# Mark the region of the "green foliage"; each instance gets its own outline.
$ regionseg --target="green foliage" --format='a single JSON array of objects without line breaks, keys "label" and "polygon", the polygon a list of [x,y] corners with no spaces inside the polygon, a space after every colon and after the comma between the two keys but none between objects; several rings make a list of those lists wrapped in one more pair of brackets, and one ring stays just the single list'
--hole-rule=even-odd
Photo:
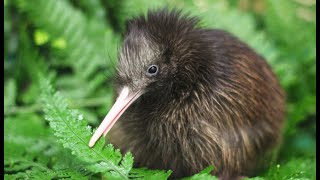
[{"label": "green foliage", "polygon": [[[103,138],[98,141],[93,148],[88,147],[88,143],[92,135],[92,131],[91,128],[84,119],[83,115],[74,110],[68,109],[67,102],[63,99],[59,93],[54,93],[50,83],[42,79],[41,88],[43,90],[42,99],[45,105],[45,117],[50,123],[50,127],[55,131],[54,135],[58,137],[63,145],[63,147],[70,149],[72,153],[84,162],[87,169],[95,173],[101,172],[104,173],[107,178],[116,179],[129,179],[131,170],[133,165],[133,158],[131,153],[127,153],[123,158],[119,150],[115,150],[111,143],[105,146]],[[167,173],[159,171],[154,172],[145,170],[146,171],[137,171],[134,176],[150,176],[150,178],[155,178],[152,176],[161,177],[166,177]],[[146,175],[143,174],[147,171]]]},{"label": "green foliage", "polygon": [[278,44],[278,48],[281,53],[279,57],[282,61],[280,66],[277,70],[283,84],[287,92],[289,105],[288,108],[288,123],[287,130],[290,134],[294,133],[296,129],[294,127],[308,115],[317,113],[315,107],[316,103],[316,65],[316,42],[315,35],[316,31],[315,14],[315,2],[310,4],[305,4],[300,1],[290,3],[287,1],[281,1],[279,5],[279,1],[270,0],[268,3],[268,8],[266,12],[269,16],[265,16],[266,30],[269,34],[273,36]]},{"label": "green foliage", "polygon": [[181,180],[218,180],[218,178],[210,175],[210,174],[214,168],[212,167],[214,166],[210,166],[206,168],[197,174],[194,175],[190,177],[184,178]]},{"label": "green foliage", "polygon": [[169,170],[166,172],[165,172],[161,170],[149,170],[145,168],[135,168],[131,170],[130,174],[130,178],[133,178],[147,180],[164,180],[168,178],[172,172],[173,171]]},{"label": "green foliage", "polygon": [[32,179],[36,180],[51,179],[77,179],[81,180],[84,179],[88,179],[79,173],[74,171],[66,170],[51,171],[43,172],[37,171],[33,169],[30,170],[25,173],[19,173],[14,175],[10,175],[6,174],[4,176],[5,179],[14,179],[12,180],[19,179]]},{"label": "green foliage", "polygon": [[16,96],[17,90],[16,83],[14,79],[10,79],[6,81],[4,92],[4,111],[7,112],[8,110],[8,108],[16,106],[15,105]]},{"label": "green foliage", "polygon": [[[227,30],[246,42],[266,59],[278,77],[287,94],[287,122],[284,132],[284,137],[278,161],[261,175],[249,179],[315,179],[315,159],[316,139],[315,134],[316,72],[315,7],[316,1],[299,1],[256,0],[246,1],[200,0],[196,1],[168,0],[155,1],[141,0],[106,1],[94,0],[32,0],[16,0],[10,1],[4,0],[4,111],[5,115],[4,126],[4,163],[5,179],[126,179],[167,179],[172,171],[150,170],[143,168],[133,168],[134,158],[130,153],[123,155],[110,144],[105,145],[102,139],[92,149],[87,146],[92,133],[91,126],[96,127],[113,102],[113,91],[112,84],[117,56],[117,50],[120,44],[126,21],[136,15],[145,14],[147,10],[165,7],[183,9],[183,11],[200,17],[202,26]],[[217,179],[209,174],[214,168],[210,166],[202,171],[186,179]],[[60,93],[55,93],[51,84],[43,79],[50,79]],[[38,76],[43,77],[40,84]],[[45,109],[45,118],[41,109]]]},{"label": "green foliage", "polygon": [[301,159],[293,159],[291,160],[287,163],[283,165],[274,165],[274,166],[270,168],[269,172],[265,175],[265,179],[277,179],[281,180],[294,179],[316,179],[316,174],[314,173],[316,170],[315,168],[316,162],[314,158],[313,159],[307,158],[308,159],[303,159],[299,158]]},{"label": "green foliage", "polygon": [[[105,146],[106,150],[101,152],[96,151],[99,149],[103,149],[104,143],[102,138],[93,149],[90,149],[87,143],[92,135],[91,128],[90,126],[87,126],[87,122],[83,120],[83,115],[75,111],[69,110],[67,108],[67,103],[61,97],[58,93],[53,94],[53,91],[49,83],[41,82],[42,87],[43,91],[43,100],[45,104],[45,117],[50,123],[51,128],[55,131],[55,135],[60,138],[60,140],[65,148],[72,150],[72,154],[81,157],[82,160],[90,164],[95,164],[89,168],[96,172],[112,170],[120,174],[118,175],[125,176],[122,171],[114,164],[118,164],[121,158],[121,155],[119,151],[114,151],[112,145]],[[101,162],[104,162],[105,166],[106,167],[102,167]]]},{"label": "green foliage", "polygon": [[[48,129],[42,127],[44,126],[43,121],[41,121],[41,117],[31,114],[30,115],[26,115],[22,117],[21,115],[14,118],[13,117],[9,117],[5,119],[4,126],[5,135],[4,140],[6,145],[4,149],[5,162],[11,163],[9,169],[15,166],[14,162],[17,160],[31,160],[46,148],[46,146],[49,146],[53,139],[48,139]],[[41,159],[45,162],[49,161],[45,156],[41,156]],[[27,118],[27,120],[23,121],[18,120],[23,118]],[[39,135],[43,138],[38,139]],[[36,131],[33,129],[40,129]]]},{"label": "green foliage", "polygon": [[[75,158],[72,162],[68,156],[71,153],[63,149],[50,134],[50,129],[46,128],[41,116],[39,116],[32,114],[27,115],[7,118],[6,117],[4,125],[5,133],[4,140],[5,144],[4,151],[4,161],[5,179],[15,179],[19,178],[26,179],[42,179],[47,176],[52,178],[57,177],[84,177],[76,170],[71,168],[67,171],[63,168],[75,166],[78,162]],[[58,164],[63,161],[63,166]]]},{"label": "green foliage", "polygon": [[[61,53],[68,56],[65,60],[56,59],[55,64],[70,66],[74,72],[73,76],[78,78],[73,78],[69,76],[61,79],[67,82],[58,82],[63,85],[71,85],[70,89],[73,89],[67,96],[74,97],[85,97],[97,89],[96,88],[104,82],[106,74],[100,73],[94,75],[100,67],[110,67],[115,57],[117,39],[109,27],[108,29],[103,23],[96,22],[96,19],[92,19],[88,20],[80,11],[71,6],[71,4],[66,1],[57,1],[53,0],[45,1],[42,0],[29,2],[24,0],[19,0],[19,8],[26,13],[33,23],[39,27],[43,28],[49,35],[57,38],[62,37],[66,42],[66,49]],[[113,53],[108,54],[106,51],[105,46],[97,43],[97,39],[103,42],[108,42],[108,51]],[[110,68],[108,75],[112,75],[113,68]],[[47,16],[41,16],[49,11],[52,12]],[[106,61],[109,56],[112,59]],[[88,83],[86,86],[80,85]]]}]

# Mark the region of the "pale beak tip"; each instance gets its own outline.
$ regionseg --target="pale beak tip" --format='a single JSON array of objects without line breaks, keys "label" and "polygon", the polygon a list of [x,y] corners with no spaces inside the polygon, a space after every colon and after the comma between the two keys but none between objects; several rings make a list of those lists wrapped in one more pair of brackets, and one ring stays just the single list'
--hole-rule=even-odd
[{"label": "pale beak tip", "polygon": [[89,143],[89,147],[92,148],[95,144],[95,140],[94,142],[92,138]]},{"label": "pale beak tip", "polygon": [[128,107],[142,94],[142,91],[140,90],[132,94],[129,94],[129,88],[125,86],[121,92],[115,103],[110,110],[93,135],[90,140],[88,144],[90,148],[94,146],[96,142],[103,134],[104,138],[106,135],[115,123]]}]

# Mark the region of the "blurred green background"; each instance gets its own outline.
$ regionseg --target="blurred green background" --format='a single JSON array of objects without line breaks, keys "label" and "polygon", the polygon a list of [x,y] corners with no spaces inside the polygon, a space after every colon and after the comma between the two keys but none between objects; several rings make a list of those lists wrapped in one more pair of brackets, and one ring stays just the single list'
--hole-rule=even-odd
[{"label": "blurred green background", "polygon": [[74,161],[61,153],[62,147],[53,145],[47,142],[55,142],[55,138],[43,116],[41,104],[39,100],[40,89],[38,75],[40,74],[52,80],[54,85],[69,102],[71,107],[77,109],[84,114],[90,125],[96,127],[112,104],[112,77],[117,58],[117,51],[121,44],[121,38],[126,20],[134,16],[159,7],[177,8],[200,17],[202,26],[223,29],[232,33],[247,43],[264,57],[272,67],[286,91],[288,104],[287,109],[287,122],[284,131],[284,138],[277,164],[260,176],[269,179],[283,179],[296,178],[315,179],[316,125],[316,33],[316,0],[231,0],[227,1],[219,0],[159,0],[155,1],[141,0],[4,0],[4,113],[5,119],[4,156],[4,171],[8,178],[18,174],[30,171],[30,167],[53,169],[65,168],[66,162]]}]

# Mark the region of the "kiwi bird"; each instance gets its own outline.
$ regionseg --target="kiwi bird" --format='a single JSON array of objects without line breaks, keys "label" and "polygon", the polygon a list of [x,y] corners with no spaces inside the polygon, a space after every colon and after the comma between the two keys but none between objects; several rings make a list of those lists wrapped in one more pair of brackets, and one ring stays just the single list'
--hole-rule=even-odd
[{"label": "kiwi bird", "polygon": [[178,178],[191,175],[211,165],[215,166],[213,173],[222,179],[232,179],[243,176],[252,176],[269,164],[272,158],[275,150],[281,142],[281,136],[285,113],[285,94],[272,70],[263,57],[258,54],[250,47],[233,35],[223,30],[206,28],[199,26],[199,18],[188,15],[176,10],[159,10],[148,12],[146,16],[139,16],[127,21],[122,48],[119,52],[115,86],[118,97],[113,106],[92,137],[89,143],[90,148],[103,134],[113,144],[123,152],[129,151],[134,155],[136,167],[146,167],[152,169],[164,169],[173,171],[171,178]]}]

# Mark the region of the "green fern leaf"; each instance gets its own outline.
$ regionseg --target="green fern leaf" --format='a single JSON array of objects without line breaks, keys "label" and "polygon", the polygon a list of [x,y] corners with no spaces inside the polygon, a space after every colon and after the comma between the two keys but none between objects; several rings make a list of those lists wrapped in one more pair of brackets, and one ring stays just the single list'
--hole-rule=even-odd
[{"label": "green fern leaf", "polygon": [[304,180],[311,180],[316,179],[316,162],[315,158],[303,158],[305,159],[299,158],[294,158],[281,165],[276,165],[270,168],[264,177],[266,178],[264,179],[274,179],[285,180],[290,179],[299,180],[303,179]]},{"label": "green fern leaf", "polygon": [[[6,117],[4,123],[4,148],[5,172],[10,171],[15,171],[19,168],[24,170],[24,166],[30,166],[28,165],[23,165],[25,161],[29,162],[33,162],[36,158],[38,163],[47,164],[50,160],[48,151],[55,151],[54,141],[49,135],[49,131],[45,128],[44,124],[41,119],[38,115],[31,114],[29,115],[18,115],[14,117]],[[50,146],[53,145],[53,147]],[[21,165],[21,167],[18,166]]]},{"label": "green fern leaf", "polygon": [[171,175],[172,171],[170,170],[169,170],[165,172],[162,170],[151,170],[144,168],[135,168],[137,169],[132,169],[129,175],[129,176],[131,179],[152,180],[166,180]]},{"label": "green fern leaf", "polygon": [[181,180],[218,180],[218,178],[214,176],[213,176],[210,174],[214,168],[212,167],[214,166],[210,166],[204,169],[200,172],[190,177],[184,178]]},{"label": "green fern leaf", "polygon": [[123,158],[123,160],[121,162],[121,167],[125,170],[127,171],[124,173],[128,175],[130,171],[133,166],[133,157],[131,153],[127,153]]},{"label": "green fern leaf", "polygon": [[41,117],[34,114],[17,114],[19,115],[6,117],[4,123],[4,174],[10,174],[15,177],[22,175],[30,169],[43,173],[51,171],[59,171],[63,169],[67,171],[76,171],[84,166],[84,163],[75,158],[71,159],[69,151],[56,142],[56,139],[52,135],[50,129],[48,129]]},{"label": "green fern leaf", "polygon": [[34,180],[53,179],[71,179],[84,180],[89,178],[85,177],[80,173],[76,171],[68,170],[47,171],[40,171],[32,169],[23,173],[19,173],[11,175],[6,174],[3,178],[7,180],[12,179],[25,179],[29,180],[30,179]]},{"label": "green fern leaf", "polygon": [[76,6],[80,7],[87,15],[91,18],[91,17],[95,19],[101,23],[105,23],[106,19],[105,20],[106,13],[104,7],[102,5],[101,1],[97,0],[89,0],[91,1],[83,0],[79,0],[71,3],[76,3]]},{"label": "green fern leaf", "polygon": [[254,17],[249,14],[246,14],[236,9],[231,7],[227,1],[217,0],[213,3],[209,0],[201,0],[197,1],[190,1],[186,2],[184,8],[192,12],[198,12],[197,14],[193,13],[194,14],[200,16],[201,22],[204,26],[213,28],[217,28],[225,30],[233,34],[242,40],[247,43],[254,49],[262,55],[267,61],[273,65],[277,60],[278,54],[279,54],[273,43],[267,39],[265,32],[256,30]]},{"label": "green fern leaf", "polygon": [[[112,29],[94,19],[88,19],[85,14],[74,7],[67,1],[63,0],[58,1],[54,0],[43,1],[43,0],[28,1],[24,0],[19,0],[19,8],[21,12],[25,12],[33,24],[49,33],[49,35],[55,38],[63,38],[66,43],[66,49],[63,50],[66,52],[67,58],[59,60],[63,63],[62,64],[70,66],[74,70],[73,81],[77,82],[75,87],[69,87],[75,90],[79,89],[81,93],[69,93],[67,97],[72,97],[76,98],[88,96],[94,92],[98,87],[103,85],[105,79],[113,74],[114,70],[114,64],[113,60],[116,56],[117,43],[119,39],[112,31]],[[101,67],[106,67],[105,74],[101,73]],[[104,46],[105,42],[108,42],[108,47]],[[109,56],[111,60],[107,60]],[[86,83],[86,87],[82,85]]]},{"label": "green fern leaf", "polygon": [[100,139],[94,148],[89,148],[88,144],[89,140],[92,135],[92,130],[83,119],[82,115],[77,112],[78,111],[68,109],[66,101],[57,93],[54,93],[52,88],[49,83],[42,80],[41,85],[43,91],[42,98],[45,105],[45,110],[46,118],[50,123],[51,128],[55,131],[55,135],[60,138],[60,142],[62,143],[65,148],[72,150],[72,154],[77,156],[89,164],[88,168],[94,172],[112,172],[116,174],[125,179],[126,179],[129,171],[132,166],[128,167],[130,160],[131,155],[127,155],[124,161],[125,166],[118,166],[121,159],[121,154],[119,150],[115,150],[111,144],[104,146],[104,142],[103,139]]},{"label": "green fern leaf", "polygon": [[54,93],[53,89],[49,82],[43,79],[41,80],[42,98],[45,106],[44,110],[46,115],[45,116],[46,120],[48,120],[51,128],[55,131],[55,135],[59,138],[64,147],[70,149],[75,156],[88,164],[87,168],[94,172],[104,172],[106,177],[120,179],[128,179],[129,177],[136,176],[145,179],[167,179],[170,175],[172,171],[150,170],[142,169],[134,170],[136,169],[131,170],[133,163],[133,158],[130,152],[128,153],[122,158],[120,151],[114,149],[113,145],[109,144],[105,146],[103,138],[98,141],[93,148],[89,148],[88,143],[92,135],[91,127],[87,126],[87,122],[83,120],[83,115],[77,112],[78,111],[68,109],[66,101],[58,93]]}]

